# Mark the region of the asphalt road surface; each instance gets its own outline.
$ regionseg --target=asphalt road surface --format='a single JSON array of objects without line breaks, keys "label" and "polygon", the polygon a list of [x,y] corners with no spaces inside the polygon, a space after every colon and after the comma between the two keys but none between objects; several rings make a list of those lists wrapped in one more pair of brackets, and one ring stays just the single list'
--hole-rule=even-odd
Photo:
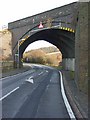
[{"label": "asphalt road surface", "polygon": [[2,96],[0,99],[1,102],[2,100],[2,117],[5,118],[70,118],[70,116],[67,109],[66,108],[65,103],[62,96],[61,89],[61,78],[59,73],[60,72],[55,69],[50,67],[38,65],[32,65],[32,69],[26,72],[20,73],[19,73],[16,75],[11,76],[4,78],[1,81],[0,79],[0,83],[2,83],[2,89],[0,89],[1,92],[2,90]]}]

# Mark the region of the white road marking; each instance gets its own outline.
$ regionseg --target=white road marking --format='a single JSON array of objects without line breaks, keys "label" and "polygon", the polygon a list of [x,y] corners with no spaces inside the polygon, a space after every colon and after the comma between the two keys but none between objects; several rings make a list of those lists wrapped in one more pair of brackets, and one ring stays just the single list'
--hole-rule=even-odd
[{"label": "white road marking", "polygon": [[50,79],[50,82],[52,82],[52,79]]},{"label": "white road marking", "polygon": [[46,88],[48,91],[49,86],[48,84]]},{"label": "white road marking", "polygon": [[32,78],[34,76],[32,76],[28,79],[26,79],[26,81],[32,83],[33,85],[34,82]]},{"label": "white road marking", "polygon": [[47,69],[46,72],[48,72]]},{"label": "white road marking", "polygon": [[34,77],[32,76],[30,77],[28,78],[30,79]]},{"label": "white road marking", "polygon": [[18,87],[14,89],[7,94],[5,95],[1,98],[0,97],[0,101],[7,97],[8,96],[12,93],[16,91],[16,90],[20,88]]},{"label": "white road marking", "polygon": [[43,72],[42,72],[37,75],[39,75],[43,74]]},{"label": "white road marking", "polygon": [[2,78],[0,78],[0,82],[1,81],[8,78],[14,77],[19,75],[23,75],[29,72],[30,71],[31,74],[34,70],[33,71],[29,70],[27,71],[20,73],[13,75]]},{"label": "white road marking", "polygon": [[62,73],[60,71],[61,81],[61,91],[64,102],[69,115],[71,119],[77,120],[76,119],[76,118],[73,111],[72,110],[67,98],[65,94],[65,92],[63,84]]}]

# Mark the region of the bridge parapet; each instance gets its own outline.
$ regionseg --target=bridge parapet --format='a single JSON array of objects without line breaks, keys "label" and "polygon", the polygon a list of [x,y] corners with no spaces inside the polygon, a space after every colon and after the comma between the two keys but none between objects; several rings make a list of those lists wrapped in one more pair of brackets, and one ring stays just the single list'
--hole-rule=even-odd
[{"label": "bridge parapet", "polygon": [[41,20],[43,23],[47,23],[46,25],[44,26],[49,25],[48,22],[52,24],[51,25],[54,25],[61,24],[62,28],[63,27],[71,28],[75,30],[75,27],[72,23],[74,19],[75,13],[77,10],[78,5],[75,1],[75,3],[70,4],[60,7],[44,12],[36,15],[33,15],[33,16],[18,20],[14,22],[9,23],[8,27],[10,28],[8,29],[14,29],[26,26],[28,26],[29,24],[30,28],[32,28],[40,23]]}]

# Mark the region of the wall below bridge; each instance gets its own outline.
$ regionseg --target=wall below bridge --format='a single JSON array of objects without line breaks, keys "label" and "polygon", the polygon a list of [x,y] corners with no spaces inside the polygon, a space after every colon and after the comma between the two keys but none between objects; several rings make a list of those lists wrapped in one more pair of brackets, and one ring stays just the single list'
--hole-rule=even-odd
[{"label": "wall below bridge", "polygon": [[88,78],[89,80],[88,75],[88,55],[89,57],[88,48],[88,39],[89,41],[88,36],[88,21],[90,21],[88,18],[89,15],[90,17],[89,13],[90,14],[89,10],[90,6],[90,2],[82,2],[84,3],[79,3],[79,9],[78,20],[76,32],[75,39],[75,78],[77,85],[79,89],[80,90],[86,93],[88,93]]},{"label": "wall below bridge", "polygon": [[63,59],[62,62],[62,66],[64,70],[76,71],[75,70],[75,58],[65,58],[67,59]]},{"label": "wall below bridge", "polygon": [[1,72],[6,71],[13,68],[13,61],[0,61],[0,70],[3,71]]}]

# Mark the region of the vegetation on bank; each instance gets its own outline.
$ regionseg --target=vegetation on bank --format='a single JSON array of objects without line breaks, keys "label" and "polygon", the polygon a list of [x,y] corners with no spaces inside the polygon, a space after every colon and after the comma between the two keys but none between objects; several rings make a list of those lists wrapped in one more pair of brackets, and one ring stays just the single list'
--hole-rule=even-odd
[{"label": "vegetation on bank", "polygon": [[23,61],[25,62],[32,63],[43,64],[47,65],[58,66],[60,63],[62,59],[61,56],[61,54],[57,48],[53,47],[46,47],[48,48],[43,48],[29,51],[25,53],[24,53],[23,57]]},{"label": "vegetation on bank", "polygon": [[71,80],[74,80],[75,76],[75,72],[74,71],[70,71],[70,76]]}]

